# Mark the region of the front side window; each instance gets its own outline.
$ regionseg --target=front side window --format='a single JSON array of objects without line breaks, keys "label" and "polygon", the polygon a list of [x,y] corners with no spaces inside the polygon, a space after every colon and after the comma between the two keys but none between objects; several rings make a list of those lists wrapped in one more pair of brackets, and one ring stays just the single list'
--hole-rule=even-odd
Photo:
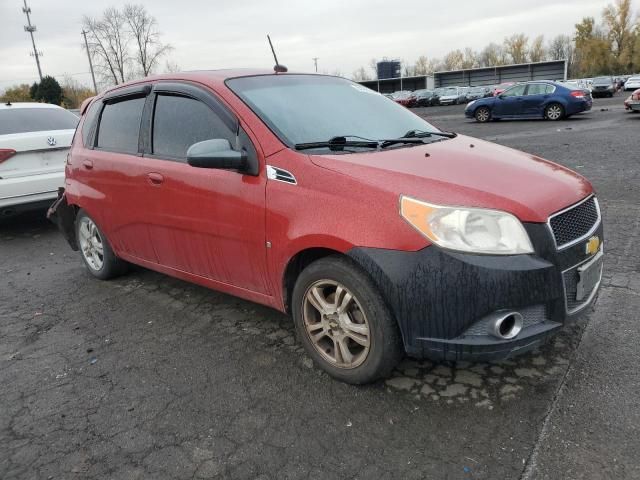
[{"label": "front side window", "polygon": [[524,85],[517,85],[513,87],[510,88],[504,92],[503,92],[501,96],[505,97],[509,97],[520,96],[524,95],[524,90],[525,92],[526,85],[522,84]]},{"label": "front side window", "polygon": [[138,152],[138,143],[140,126],[143,109],[145,102],[145,97],[126,99],[115,103],[109,103],[105,105],[100,120],[97,141],[97,148],[118,152],[134,154]]},{"label": "front side window", "polygon": [[179,159],[185,159],[187,151],[191,145],[205,140],[216,139],[227,139],[233,145],[236,136],[217,115],[205,104],[197,100],[188,97],[162,94],[157,96],[156,101],[152,134],[152,147],[154,155]]},{"label": "front side window", "polygon": [[354,136],[375,140],[397,138],[412,130],[437,132],[438,130],[418,116],[374,91],[345,79],[318,75],[288,75],[267,75],[235,78],[226,82],[229,88],[241,98],[280,138],[284,143],[290,146],[301,143],[325,141],[335,137]]},{"label": "front side window", "polygon": [[75,129],[79,120],[77,116],[68,111],[61,108],[14,108],[8,107],[0,110],[0,135],[45,131]]}]

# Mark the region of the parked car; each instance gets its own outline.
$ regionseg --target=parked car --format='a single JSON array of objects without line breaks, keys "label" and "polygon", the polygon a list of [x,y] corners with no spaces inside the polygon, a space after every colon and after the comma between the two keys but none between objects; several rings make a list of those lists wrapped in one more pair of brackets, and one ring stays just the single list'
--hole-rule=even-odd
[{"label": "parked car", "polygon": [[591,90],[591,94],[593,98],[602,97],[606,96],[611,98],[617,90],[617,85],[612,77],[598,77],[593,80]]},{"label": "parked car", "polygon": [[515,85],[515,82],[505,82],[495,86],[493,90],[493,96],[496,96],[501,94],[507,89]]},{"label": "parked car", "polygon": [[636,89],[624,102],[625,111],[626,110],[633,112],[640,112],[640,89]]},{"label": "parked car", "polygon": [[559,120],[575,114],[590,110],[592,106],[592,100],[588,92],[580,88],[569,88],[559,83],[544,81],[537,81],[533,82],[523,83],[511,87],[496,97],[481,99],[469,103],[465,110],[465,117],[474,118],[479,122],[486,122],[493,119],[538,118],[544,118],[550,120]]},{"label": "parked car", "polygon": [[640,89],[640,76],[631,76],[626,82],[624,87],[625,91],[633,91],[639,89]]},{"label": "parked car", "polygon": [[441,94],[439,96],[439,105],[456,105],[464,102],[466,97],[464,91],[459,88],[461,87],[445,87]]},{"label": "parked car", "polygon": [[423,90],[417,90],[413,92],[415,102],[415,106],[422,107],[426,107],[433,106],[438,104],[438,97],[433,90],[421,89]]},{"label": "parked car", "polygon": [[481,98],[485,98],[487,95],[488,89],[485,87],[471,87],[467,93],[466,95],[466,99],[467,101],[476,100]]},{"label": "parked car", "polygon": [[0,217],[10,216],[20,212],[49,206],[56,197],[58,188],[64,185],[64,163],[79,117],[56,105],[37,103],[7,103],[0,105]]},{"label": "parked car", "polygon": [[585,178],[561,166],[515,150],[437,129],[419,116],[344,78],[310,74],[275,74],[261,70],[224,70],[169,74],[147,78],[110,89],[82,109],[81,134],[75,136],[66,167],[65,189],[49,212],[93,276],[104,280],[124,273],[129,262],[291,313],[302,345],[317,364],[335,378],[352,383],[368,382],[389,374],[406,351],[410,356],[452,360],[505,358],[535,348],[592,305],[602,278],[602,223],[593,187]]},{"label": "parked car", "polygon": [[412,97],[412,91],[397,91],[392,94],[392,97],[395,102],[403,106],[407,107],[411,106],[411,105],[414,100]]}]

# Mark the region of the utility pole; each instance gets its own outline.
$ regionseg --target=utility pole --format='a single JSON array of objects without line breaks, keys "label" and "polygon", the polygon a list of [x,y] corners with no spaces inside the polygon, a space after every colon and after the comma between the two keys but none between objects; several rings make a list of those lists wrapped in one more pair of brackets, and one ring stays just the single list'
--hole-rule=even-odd
[{"label": "utility pole", "polygon": [[33,54],[35,58],[37,65],[40,81],[41,83],[43,78],[40,64],[39,57],[41,55],[36,48],[33,32],[37,30],[35,25],[31,25],[30,18],[31,9],[27,5],[26,0],[24,0],[24,6],[22,10],[26,15],[28,24],[24,26],[24,30],[30,33],[31,38],[33,47]]},{"label": "utility pole", "polygon": [[317,74],[318,70],[318,61],[319,57],[313,57],[312,60],[314,61],[315,67],[315,71]]},{"label": "utility pole", "polygon": [[94,88],[94,92],[97,96],[97,88],[92,61],[90,52],[88,46],[87,38],[86,35],[88,32],[83,29],[82,34],[83,35],[89,63]]}]

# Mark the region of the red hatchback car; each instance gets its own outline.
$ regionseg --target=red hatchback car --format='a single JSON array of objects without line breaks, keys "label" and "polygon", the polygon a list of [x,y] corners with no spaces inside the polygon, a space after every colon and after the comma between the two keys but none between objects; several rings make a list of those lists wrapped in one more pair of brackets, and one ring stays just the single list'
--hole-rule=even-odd
[{"label": "red hatchback car", "polygon": [[447,360],[505,358],[534,348],[594,302],[602,274],[602,222],[592,185],[577,173],[537,157],[439,129],[384,96],[345,79],[328,76],[241,70],[172,74],[149,78],[117,87],[87,102],[68,158],[65,188],[49,213],[94,276],[105,280],[124,272],[129,262],[275,308],[292,316],[302,344],[319,366],[335,377],[350,383],[365,383],[389,374],[403,354]]}]

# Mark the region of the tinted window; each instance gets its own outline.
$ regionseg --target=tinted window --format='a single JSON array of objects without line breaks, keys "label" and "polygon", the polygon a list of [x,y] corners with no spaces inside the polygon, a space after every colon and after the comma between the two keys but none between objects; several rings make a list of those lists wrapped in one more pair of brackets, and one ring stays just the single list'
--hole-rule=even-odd
[{"label": "tinted window", "polygon": [[97,143],[98,148],[127,153],[138,153],[138,139],[142,113],[145,101],[144,97],[125,100],[115,103],[106,104],[100,119]]},{"label": "tinted window", "polygon": [[91,104],[85,115],[85,119],[82,128],[83,145],[88,148],[89,136],[94,125],[96,121],[102,102],[96,101]]},{"label": "tinted window", "polygon": [[233,146],[235,139],[235,135],[209,107],[200,101],[186,97],[166,95],[159,95],[156,100],[152,139],[153,143],[153,151],[155,155],[179,158],[186,158],[186,152],[190,146],[204,140],[225,138],[230,141]]},{"label": "tinted window", "polygon": [[0,135],[30,132],[71,129],[75,129],[79,120],[77,116],[63,109],[53,108],[5,108],[0,110]]},{"label": "tinted window", "polygon": [[510,97],[513,96],[519,96],[523,95],[526,87],[525,83],[521,85],[518,85],[511,88],[502,93],[502,96]]}]

